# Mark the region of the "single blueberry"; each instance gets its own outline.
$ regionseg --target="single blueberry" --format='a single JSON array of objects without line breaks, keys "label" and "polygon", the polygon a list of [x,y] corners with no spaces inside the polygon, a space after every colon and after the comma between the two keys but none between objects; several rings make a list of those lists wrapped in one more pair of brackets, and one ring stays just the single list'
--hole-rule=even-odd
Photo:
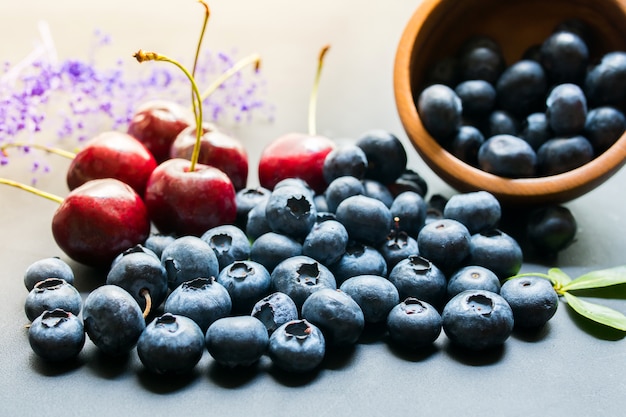
[{"label": "single blueberry", "polygon": [[461,125],[462,119],[462,104],[461,100],[452,88],[441,84],[435,84],[425,88],[419,95],[417,105],[419,116],[425,128],[432,137],[440,143],[444,144],[450,141],[456,134]]},{"label": "single blueberry", "polygon": [[448,149],[453,155],[462,161],[472,166],[478,166],[478,152],[485,139],[483,134],[477,127],[468,125],[462,125],[459,130],[450,143]]},{"label": "single blueberry", "polygon": [[504,70],[506,65],[502,54],[499,48],[494,48],[492,44],[487,45],[480,43],[474,43],[473,45],[467,44],[462,46],[459,59],[460,63],[461,80],[484,80],[493,84],[498,80]]},{"label": "single blueberry", "polygon": [[248,215],[251,210],[262,202],[266,202],[270,195],[271,191],[261,186],[249,187],[238,190],[235,196],[236,208],[236,220],[235,224],[243,230],[247,229]]},{"label": "single blueberry", "polygon": [[27,296],[24,305],[26,315],[29,320],[32,321],[43,313],[48,310],[61,309],[76,316],[80,313],[82,305],[82,299],[80,294],[76,288],[69,284],[65,280],[58,278],[47,278],[42,281],[38,281]]},{"label": "single blueberry", "polygon": [[466,290],[485,290],[500,294],[501,283],[497,275],[492,271],[484,267],[475,265],[470,265],[461,268],[452,274],[447,284],[447,295],[449,299]]},{"label": "single blueberry", "polygon": [[338,261],[344,254],[349,240],[347,231],[341,223],[335,220],[325,220],[327,221],[317,222],[306,237],[302,245],[302,254],[310,257],[328,266]]},{"label": "single blueberry", "polygon": [[536,151],[541,145],[554,136],[554,135],[550,128],[545,112],[536,112],[528,115],[523,121],[520,129],[519,136],[527,142]]},{"label": "single blueberry", "polygon": [[247,260],[250,255],[251,246],[248,238],[244,231],[235,225],[221,225],[210,229],[204,233],[201,237],[213,250],[217,257],[220,270],[236,261]]},{"label": "single blueberry", "polygon": [[605,105],[620,106],[626,97],[626,52],[622,51],[616,51],[605,54],[599,63],[593,67],[588,71],[585,79],[584,90],[589,104],[593,107],[597,107]]},{"label": "single blueberry", "polygon": [[364,189],[364,195],[378,200],[384,203],[385,206],[389,208],[393,201],[394,197],[391,191],[388,186],[378,181],[365,178],[362,182]]},{"label": "single blueberry", "polygon": [[230,296],[232,303],[232,310],[236,313],[248,313],[256,302],[270,293],[271,284],[270,275],[266,268],[262,264],[249,260],[236,261],[224,268],[217,277],[217,282],[223,285],[227,290]]},{"label": "single blueberry", "polygon": [[574,240],[577,230],[577,223],[572,213],[567,207],[560,205],[550,205],[536,208],[530,211],[528,220],[526,226],[526,234],[530,243],[535,251],[545,256],[552,256],[569,246]]},{"label": "single blueberry", "polygon": [[589,50],[587,45],[583,39],[575,33],[561,30],[554,33],[544,40],[541,46],[540,53],[540,62],[545,70],[548,79],[552,84],[571,83],[581,84],[584,80],[589,60]]},{"label": "single blueberry", "polygon": [[474,265],[482,266],[492,271],[501,279],[514,275],[520,270],[523,259],[523,254],[520,246],[514,238],[500,230],[493,229],[475,234],[471,236],[469,264]]},{"label": "single blueberry", "polygon": [[255,317],[261,321],[266,327],[268,334],[272,334],[275,330],[286,322],[298,319],[299,315],[297,307],[293,300],[287,294],[280,292],[274,292],[255,303],[251,312],[251,316]]},{"label": "single blueberry", "polygon": [[325,158],[322,170],[324,178],[329,185],[335,179],[344,176],[351,176],[360,179],[365,178],[365,174],[367,169],[368,163],[367,157],[363,149],[355,144],[351,143],[341,145],[330,151]]},{"label": "single blueberry", "polygon": [[75,315],[61,309],[55,309],[50,311],[46,311],[33,320],[28,330],[28,337],[29,343],[34,353],[45,360],[53,362],[58,362],[70,360],[78,356],[84,345],[86,339],[84,329],[83,322]]},{"label": "single blueberry", "polygon": [[496,109],[489,114],[482,127],[483,136],[488,138],[497,135],[505,134],[512,135],[517,135],[520,128],[521,123],[518,118],[509,111],[500,109]]},{"label": "single blueberry", "polygon": [[253,240],[266,233],[271,232],[271,229],[267,220],[266,214],[267,200],[269,199],[264,199],[266,200],[261,201],[248,212],[245,231],[248,237]]},{"label": "single blueberry", "polygon": [[494,108],[496,99],[496,91],[494,86],[490,83],[484,80],[468,80],[458,84],[455,88],[455,92],[462,102],[462,109],[463,115],[472,118],[480,118],[488,116]]},{"label": "single blueberry", "polygon": [[267,202],[265,213],[269,227],[273,232],[287,235],[296,238],[300,238],[306,236],[315,222],[316,218],[316,210],[313,200],[313,194],[308,193],[301,187],[289,185],[284,185],[273,190]]},{"label": "single blueberry", "polygon": [[354,299],[361,309],[366,323],[378,323],[385,322],[388,314],[394,306],[399,303],[399,296],[398,291],[394,285],[387,279],[381,276],[375,275],[360,275],[349,278],[341,284],[340,289]]},{"label": "single blueberry", "polygon": [[313,199],[314,205],[316,209],[316,221],[319,221],[321,215],[323,218],[326,214],[330,214],[334,215],[334,213],[330,213],[326,199],[326,197],[322,194],[316,194]]},{"label": "single blueberry", "polygon": [[537,151],[537,156],[538,174],[545,176],[554,175],[566,172],[582,166],[592,160],[594,156],[592,145],[584,136],[578,135],[571,137],[559,137],[551,139],[544,143]]},{"label": "single blueberry", "polygon": [[400,177],[394,182],[387,185],[388,188],[391,192],[394,198],[403,192],[408,191],[412,191],[424,197],[425,197],[428,191],[428,185],[423,176],[411,169],[406,169]]},{"label": "single blueberry", "polygon": [[452,196],[445,205],[443,213],[444,217],[458,221],[466,226],[470,234],[474,234],[481,231],[496,228],[500,221],[502,213],[501,205],[496,197],[488,191],[476,191],[457,194]]},{"label": "single blueberry", "polygon": [[[378,250],[385,260],[387,265],[386,271],[391,271],[397,264],[397,263],[410,256],[419,255],[417,240],[409,235],[405,232],[400,230],[392,230],[388,236],[387,240],[380,245],[379,244]],[[387,273],[372,271],[374,272],[364,272],[367,273],[376,274],[385,276]],[[355,274],[356,276],[363,273]]]},{"label": "single blueberry", "polygon": [[293,238],[282,234],[272,232],[268,232],[258,237],[252,244],[250,254],[250,260],[260,263],[271,273],[276,266],[285,259],[302,254],[302,244]]},{"label": "single blueberry", "polygon": [[260,358],[267,352],[269,343],[269,338],[267,330],[263,323],[253,316],[233,316],[219,319],[212,324],[207,330],[205,340],[206,348],[215,361],[221,365],[231,368],[236,367],[247,367],[257,363]]},{"label": "single blueberry", "polygon": [[432,345],[441,333],[442,327],[442,318],[436,308],[428,303],[412,297],[409,297],[394,307],[390,312],[387,318],[387,327],[389,334],[390,340],[397,345],[409,349],[421,349]]},{"label": "single blueberry", "polygon": [[416,237],[425,223],[427,204],[423,197],[419,194],[411,191],[405,191],[395,197],[391,205],[390,210],[392,217],[397,220],[397,228],[405,232],[412,237]]},{"label": "single blueberry", "polygon": [[352,176],[342,176],[333,180],[328,185],[324,193],[324,194],[329,212],[335,213],[338,205],[344,200],[349,197],[357,195],[365,195],[365,190],[363,184],[360,179]]},{"label": "single blueberry", "polygon": [[456,220],[444,218],[440,220],[431,222],[425,225],[421,230],[417,238],[420,255],[432,262],[445,273],[452,270],[457,269],[460,264],[465,261],[470,252],[470,241],[471,235],[466,226]]},{"label": "single blueberry", "polygon": [[590,110],[587,114],[583,135],[589,140],[593,147],[595,154],[600,154],[609,148],[623,135],[626,128],[626,118],[623,112],[614,107],[608,106],[602,106]]},{"label": "single blueberry", "polygon": [[502,110],[506,110],[519,117],[524,117],[532,112],[543,111],[544,107],[544,100],[547,90],[547,81],[545,71],[538,62],[530,60],[520,60],[513,64],[503,71],[496,84],[497,100],[499,106]]},{"label": "single blueberry", "polygon": [[426,302],[437,307],[442,307],[445,301],[447,282],[446,277],[442,271],[430,261],[420,256],[412,255],[398,263],[389,273],[389,281],[397,288],[400,300],[405,299],[409,297],[413,297]]},{"label": "single blueberry", "polygon": [[480,148],[478,154],[478,162],[481,169],[492,174],[505,177],[514,178],[533,177],[536,173],[537,155],[531,146],[524,140],[516,136],[510,135],[498,135],[488,138]]},{"label": "single blueberry", "polygon": [[396,180],[405,170],[407,163],[407,156],[406,151],[401,141],[393,134],[384,130],[377,129],[364,132],[357,141],[356,145],[363,150],[367,160],[367,166],[365,174],[365,178],[378,181],[384,184],[390,183]]},{"label": "single blueberry", "polygon": [[546,117],[551,130],[558,136],[567,136],[579,134],[583,131],[587,115],[587,103],[586,98],[582,90],[578,85],[570,83],[564,83],[556,86],[551,90],[546,100]]},{"label": "single blueberry", "polygon": [[161,262],[167,272],[168,284],[169,288],[173,290],[181,284],[199,277],[216,277],[219,272],[219,263],[214,251],[209,245],[199,237],[191,236],[183,236],[178,238],[164,249],[161,259]]},{"label": "single blueberry", "polygon": [[337,208],[336,214],[337,220],[343,224],[352,240],[358,240],[368,244],[375,245],[384,241],[392,226],[392,217],[390,209],[380,200],[362,195],[350,197],[341,202]]},{"label": "single blueberry", "polygon": [[158,255],[151,249],[142,244],[137,244],[123,251],[117,255],[111,263],[109,269],[115,267],[115,265],[127,255],[133,253],[141,253],[145,255],[149,255],[156,259],[160,261],[160,256]]},{"label": "single blueberry", "polygon": [[523,328],[536,328],[545,325],[554,315],[558,306],[558,296],[551,283],[547,280],[543,278],[530,276],[530,277],[517,278],[506,281],[502,286],[501,291],[501,295],[511,307],[513,314],[515,326]]},{"label": "single blueberry", "polygon": [[301,320],[295,320],[285,323],[272,333],[269,340],[268,353],[273,363],[279,368],[291,373],[301,373],[310,372],[314,370],[320,365],[324,358],[326,350],[326,343],[323,334],[319,328],[303,319]]},{"label": "single blueberry", "polygon": [[344,253],[337,262],[329,266],[336,280],[339,285],[349,278],[358,275],[370,274],[377,275],[386,276],[388,271],[387,266],[387,262],[382,253],[372,246],[366,245],[357,241],[349,241]]},{"label": "single blueberry", "polygon": [[48,278],[58,278],[62,279],[72,286],[74,282],[74,274],[72,268],[64,261],[58,257],[50,257],[38,260],[28,266],[24,274],[24,284],[28,291],[31,291],[37,282],[42,281]]},{"label": "single blueberry", "polygon": [[164,248],[175,240],[175,236],[169,234],[153,233],[146,239],[143,245],[146,248],[150,250],[160,259]]},{"label": "single blueberry", "polygon": [[425,77],[426,85],[437,84],[443,84],[452,87],[458,84],[460,77],[459,62],[456,56],[447,56],[437,61],[427,69],[427,72]]}]

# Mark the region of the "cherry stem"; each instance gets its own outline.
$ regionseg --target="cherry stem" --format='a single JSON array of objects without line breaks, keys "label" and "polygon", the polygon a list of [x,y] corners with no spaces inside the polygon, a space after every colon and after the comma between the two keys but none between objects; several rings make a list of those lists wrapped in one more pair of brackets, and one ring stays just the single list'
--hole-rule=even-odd
[{"label": "cherry stem", "polygon": [[190,173],[194,171],[199,157],[200,151],[201,140],[203,132],[202,125],[203,116],[199,90],[196,82],[192,74],[181,64],[177,61],[166,56],[153,52],[143,51],[141,49],[133,55],[139,63],[146,61],[161,61],[170,63],[178,67],[187,77],[191,83],[193,94],[194,113],[196,120],[196,140],[191,159],[191,164],[189,169]]},{"label": "cherry stem", "polygon": [[152,301],[151,297],[150,292],[147,288],[143,288],[140,293],[140,295],[144,298],[146,302],[146,306],[142,314],[144,319],[148,316],[151,310],[152,306]]},{"label": "cherry stem", "polygon": [[60,148],[52,147],[40,144],[34,143],[13,142],[4,144],[0,147],[0,151],[4,156],[8,156],[6,152],[6,149],[15,147],[27,149],[32,148],[45,151],[54,154],[64,157],[68,159],[74,159],[76,156],[76,154],[65,150]]},{"label": "cherry stem", "polygon": [[323,65],[323,61],[326,54],[330,47],[330,45],[325,45],[321,50],[319,54],[318,60],[318,64],[314,82],[310,97],[309,103],[308,126],[308,131],[309,135],[314,136],[316,135],[316,115],[317,99],[319,84],[321,76],[321,72]]},{"label": "cherry stem", "polygon": [[64,199],[62,197],[49,193],[28,185],[18,182],[4,178],[0,178],[0,184],[8,185],[22,190],[27,191],[39,196],[55,202],[59,204],[63,203]]},{"label": "cherry stem", "polygon": [[[202,0],[197,1],[204,6],[205,10],[205,14],[203,23],[201,31],[197,45],[195,54],[194,61],[191,73],[194,78],[195,76],[198,62],[202,44],[210,15],[210,11],[207,3]],[[191,97],[194,114],[197,114],[196,107],[195,93],[192,88]]]},{"label": "cherry stem", "polygon": [[259,54],[255,53],[248,56],[240,60],[224,72],[215,80],[207,88],[200,96],[200,100],[203,101],[207,98],[213,93],[231,77],[237,74],[242,69],[246,66],[250,64],[254,64],[255,71],[259,71],[261,59]]}]

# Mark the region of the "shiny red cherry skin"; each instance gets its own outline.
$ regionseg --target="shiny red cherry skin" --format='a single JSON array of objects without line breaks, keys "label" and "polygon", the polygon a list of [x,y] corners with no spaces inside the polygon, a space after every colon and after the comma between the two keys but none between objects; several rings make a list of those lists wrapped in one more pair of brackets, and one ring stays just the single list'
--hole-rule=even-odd
[{"label": "shiny red cherry skin", "polygon": [[[236,191],[240,190],[246,187],[247,182],[249,165],[248,160],[248,155],[244,146],[238,139],[220,129],[216,125],[209,123],[203,123],[203,134],[201,141],[198,163],[212,166],[219,169],[228,175],[231,180]],[[175,140],[170,150],[170,158],[176,158],[191,159],[196,140],[196,130],[195,126],[190,126],[181,131]]]},{"label": "shiny red cherry skin", "polygon": [[170,148],[179,133],[186,127],[191,125],[195,126],[195,119],[192,110],[172,101],[164,100],[152,100],[140,105],[135,112],[128,125],[127,132],[144,144],[153,155],[158,163],[162,162],[169,159]]},{"label": "shiny red cherry skin", "polygon": [[52,233],[57,244],[69,257],[78,262],[89,266],[107,268],[116,256],[125,250],[145,241],[150,232],[150,222],[147,209],[141,197],[127,184],[112,178],[90,180],[71,191],[55,211],[52,221]]},{"label": "shiny red cherry skin", "polygon": [[152,222],[161,233],[167,234],[200,236],[209,229],[218,225],[234,223],[236,216],[235,189],[229,177],[222,171],[212,166],[197,163],[194,171],[190,171],[191,162],[185,159],[177,158],[165,161],[154,170],[148,182],[144,199]]},{"label": "shiny red cherry skin", "polygon": [[94,179],[109,178],[115,178],[130,185],[139,195],[143,195],[148,178],[157,165],[156,161],[153,156],[144,145],[132,136],[122,132],[111,131],[101,133],[89,141],[83,149],[78,152],[68,168],[66,179],[69,189],[73,190],[86,182]]},{"label": "shiny red cherry skin", "polygon": [[312,189],[317,193],[323,192],[327,185],[323,175],[323,164],[327,154],[336,147],[335,143],[330,139],[323,136],[313,136],[302,133],[288,133],[272,141],[263,151],[260,157],[258,168],[258,173],[260,185],[271,190],[280,181],[287,178],[299,178],[307,182]]}]

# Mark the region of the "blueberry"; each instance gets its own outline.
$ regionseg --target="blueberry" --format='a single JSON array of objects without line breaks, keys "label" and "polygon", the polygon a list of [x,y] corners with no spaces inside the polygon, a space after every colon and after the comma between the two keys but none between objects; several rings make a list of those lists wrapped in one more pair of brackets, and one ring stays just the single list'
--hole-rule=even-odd
[{"label": "blueberry", "polygon": [[613,145],[623,134],[626,129],[626,118],[620,110],[610,106],[602,106],[590,110],[587,114],[584,129],[584,136],[589,140],[593,147],[595,155],[603,152]]},{"label": "blueberry", "polygon": [[415,298],[409,297],[394,307],[390,312],[387,318],[387,327],[389,334],[390,340],[397,345],[409,349],[421,349],[426,347],[432,345],[441,333],[442,327],[442,319],[437,309],[428,303]]},{"label": "blueberry", "polygon": [[340,289],[354,299],[361,309],[366,323],[381,323],[386,321],[388,314],[395,305],[399,303],[399,296],[398,291],[394,285],[384,277],[376,275],[360,275],[349,278],[341,284]]},{"label": "blueberry", "polygon": [[252,244],[250,254],[250,260],[260,263],[270,272],[281,262],[288,258],[302,254],[302,244],[293,238],[282,234],[272,232],[268,232],[258,237]]},{"label": "blueberry", "polygon": [[[406,232],[399,230],[392,230],[388,236],[387,240],[378,247],[378,250],[386,262],[387,266],[386,270],[390,271],[402,260],[414,255],[419,255],[417,240],[410,236]],[[386,273],[373,271],[375,272],[365,272],[381,275],[386,275]]]},{"label": "blueberry", "polygon": [[204,233],[201,237],[213,250],[217,257],[220,270],[236,261],[246,260],[249,258],[251,248],[250,242],[244,231],[238,227],[233,225],[221,225],[210,229]]},{"label": "blueberry", "polygon": [[540,51],[540,62],[545,70],[548,79],[552,84],[569,83],[581,84],[584,80],[589,60],[589,50],[587,45],[581,37],[572,32],[560,30],[551,35],[542,43]]},{"label": "blueberry", "polygon": [[425,88],[419,95],[417,105],[419,115],[424,127],[433,138],[441,143],[446,143],[455,136],[461,125],[462,117],[462,104],[461,100],[452,88],[441,84],[435,84]]},{"label": "blueberry", "polygon": [[238,190],[235,196],[236,208],[236,225],[243,230],[247,229],[248,215],[251,210],[262,202],[266,202],[270,195],[271,191],[261,186],[249,187]]},{"label": "blueberry", "polygon": [[224,286],[218,283],[214,277],[207,278],[201,277],[183,283],[171,292],[164,304],[164,312],[188,317],[196,322],[202,331],[206,332],[211,323],[220,318],[228,316],[231,312],[232,308],[232,301],[228,292]]},{"label": "blueberry", "polygon": [[496,109],[489,114],[482,128],[483,136],[488,138],[497,135],[505,134],[512,135],[517,135],[521,124],[518,118],[513,115],[510,111],[500,109]]},{"label": "blueberry", "polygon": [[512,309],[515,326],[525,328],[536,328],[545,325],[554,315],[558,306],[558,298],[557,294],[549,281],[543,278],[535,277],[529,277],[517,278],[506,281],[502,286],[501,291],[501,296],[505,299]]},{"label": "blueberry", "polygon": [[137,342],[137,350],[138,356],[144,367],[151,372],[158,374],[173,375],[186,374],[192,371],[202,357],[205,348],[204,335],[199,326],[191,318],[165,313],[148,324]]},{"label": "blueberry", "polygon": [[156,259],[160,261],[160,256],[155,253],[152,249],[150,249],[142,244],[137,244],[123,251],[116,256],[112,262],[109,268],[110,269],[114,267],[121,260],[127,255],[133,253],[141,253],[145,255],[149,255]]},{"label": "blueberry", "polygon": [[231,299],[233,312],[243,312],[248,313],[257,301],[269,294],[271,285],[270,275],[266,268],[261,264],[250,260],[237,261],[225,267],[220,273],[217,278],[217,282],[223,285],[227,290]]},{"label": "blueberry", "polygon": [[419,194],[411,191],[406,191],[396,196],[391,204],[390,211],[393,218],[398,219],[397,228],[405,232],[412,237],[416,237],[425,223],[427,204],[423,197]]},{"label": "blueberry", "polygon": [[329,267],[335,277],[336,281],[339,285],[349,278],[358,275],[370,274],[377,275],[386,276],[388,271],[387,266],[387,262],[382,253],[377,250],[373,247],[356,241],[349,241],[347,246],[345,252],[340,259]]},{"label": "blueberry", "polygon": [[465,39],[458,51],[458,55],[462,56],[464,54],[476,48],[487,48],[492,50],[497,53],[501,53],[501,48],[498,42],[494,39],[489,36],[482,34],[476,34],[478,35],[473,35]]},{"label": "blueberry", "polygon": [[339,260],[345,252],[349,240],[347,231],[341,223],[335,220],[326,220],[315,224],[305,239],[302,245],[302,254],[310,257],[328,266]]},{"label": "blueberry", "polygon": [[212,324],[207,331],[205,341],[207,350],[217,363],[230,368],[237,367],[247,367],[256,363],[267,351],[269,343],[269,338],[267,330],[263,323],[255,317],[249,316],[233,316],[219,319]]},{"label": "blueberry", "polygon": [[291,257],[278,264],[271,274],[272,285],[274,290],[287,294],[295,303],[300,310],[306,298],[316,291],[323,288],[329,288],[336,289],[336,282],[334,276],[327,267],[312,258],[303,255]]},{"label": "blueberry", "polygon": [[519,117],[524,117],[532,112],[543,111],[544,107],[544,100],[547,90],[547,82],[546,75],[542,67],[538,62],[530,60],[520,60],[513,64],[503,71],[496,84],[497,100],[499,107]]},{"label": "blueberry", "polygon": [[532,209],[530,213],[526,226],[526,232],[529,242],[536,251],[543,255],[551,256],[568,247],[574,240],[577,230],[577,223],[572,213],[567,207],[560,205],[549,205]]},{"label": "blueberry", "polygon": [[79,315],[82,305],[82,299],[80,294],[77,289],[62,279],[58,278],[49,278],[37,282],[26,298],[24,306],[27,318],[32,321],[47,310],[61,309],[74,315]]},{"label": "blueberry", "polygon": [[214,251],[209,245],[199,237],[191,236],[184,236],[178,238],[164,249],[162,254],[161,261],[167,273],[169,288],[173,290],[181,284],[199,277],[216,277],[219,272],[219,263]]},{"label": "blueberry", "polygon": [[91,292],[85,300],[83,308],[83,318],[85,331],[94,344],[104,353],[111,356],[120,356],[128,353],[136,344],[145,327],[145,321],[140,306],[132,296],[124,289],[115,285],[102,285]]},{"label": "blueberry", "polygon": [[472,166],[478,166],[478,152],[485,139],[483,133],[476,127],[468,125],[460,126],[460,129],[451,141],[448,147],[450,152],[457,158],[466,163]]},{"label": "blueberry", "polygon": [[344,176],[351,176],[360,179],[364,179],[368,164],[367,157],[363,149],[355,144],[350,143],[341,145],[330,151],[327,155],[324,160],[322,171],[325,180],[329,184],[335,179]]},{"label": "blueberry", "polygon": [[489,138],[484,143],[479,149],[478,158],[479,167],[485,171],[500,176],[512,178],[533,177],[536,173],[537,155],[531,146],[524,140],[516,136],[510,135],[497,135]]},{"label": "blueberry", "polygon": [[513,313],[510,306],[503,297],[493,292],[481,290],[468,290],[458,294],[447,303],[442,312],[442,323],[444,332],[453,344],[470,350],[484,350],[502,345],[508,338],[513,330],[514,322]]},{"label": "blueberry", "polygon": [[492,45],[486,45],[479,43],[475,43],[472,45],[466,44],[462,49],[460,56],[460,71],[462,80],[484,80],[492,84],[496,82],[505,68],[505,62],[501,52]]},{"label": "blueberry", "polygon": [[470,234],[494,228],[499,224],[502,214],[502,210],[499,202],[495,196],[489,192],[485,191],[477,191],[458,194],[454,195],[449,199],[444,208],[443,214],[445,218],[456,220],[466,226]]},{"label": "blueberry", "polygon": [[588,47],[591,43],[592,37],[591,29],[589,25],[584,21],[580,19],[576,18],[569,18],[560,22],[554,27],[554,33],[563,31],[573,33],[577,35]]},{"label": "blueberry", "polygon": [[153,233],[146,239],[143,245],[146,248],[150,250],[160,259],[164,248],[175,240],[175,236],[167,234]]},{"label": "blueberry", "polygon": [[470,265],[461,268],[452,274],[447,284],[447,295],[449,299],[466,290],[485,290],[500,294],[501,283],[497,275],[492,271],[484,267],[475,265]]},{"label": "blueberry", "polygon": [[313,199],[313,202],[316,209],[316,221],[319,221],[321,215],[323,218],[326,214],[330,214],[335,215],[329,211],[327,202],[325,197],[324,194],[316,194]]},{"label": "blueberry", "polygon": [[49,311],[45,311],[32,322],[28,330],[28,337],[29,343],[34,353],[45,360],[53,362],[58,362],[70,360],[78,356],[84,345],[85,341],[85,335],[83,323],[76,315],[61,309],[56,309]]},{"label": "blueberry", "polygon": [[37,282],[42,281],[48,278],[59,278],[65,280],[68,284],[73,285],[74,281],[74,274],[72,268],[64,261],[58,257],[42,258],[28,266],[24,274],[24,284],[28,291],[31,291]]},{"label": "blueberry", "polygon": [[367,196],[359,195],[350,197],[341,202],[337,208],[336,215],[338,221],[342,223],[348,232],[351,239],[361,241],[367,244],[375,245],[385,240],[392,224],[392,216],[389,208],[381,201]]},{"label": "blueberry", "polygon": [[296,187],[300,193],[306,194],[308,197],[312,198],[315,193],[309,184],[304,180],[300,178],[294,177],[289,177],[281,180],[275,185],[273,191],[286,186],[292,187]]},{"label": "blueberry", "polygon": [[620,51],[606,53],[602,58],[600,63],[596,65],[588,71],[585,79],[584,90],[589,104],[594,107],[606,105],[617,106],[621,105],[626,97],[626,52]]},{"label": "blueberry", "polygon": [[329,212],[336,212],[337,206],[345,199],[352,196],[365,194],[365,190],[362,181],[352,176],[341,176],[329,183],[324,193]]},{"label": "blueberry", "polygon": [[591,161],[594,157],[592,144],[584,137],[579,135],[571,137],[559,137],[551,139],[544,143],[537,151],[538,174],[546,176],[560,174],[577,168]]},{"label": "blueberry", "polygon": [[417,238],[420,255],[432,262],[440,269],[446,273],[457,268],[468,256],[470,252],[470,234],[466,226],[456,220],[444,218],[440,220],[431,222],[425,225],[421,230]]},{"label": "blueberry", "polygon": [[445,300],[447,283],[446,277],[442,271],[430,261],[420,256],[412,255],[398,263],[389,273],[389,281],[397,288],[400,300],[405,299],[409,297],[413,297],[438,307],[442,306]]},{"label": "blueberry", "polygon": [[340,290],[326,289],[322,289],[312,294],[304,303],[302,307],[302,317],[319,328],[322,332],[328,346],[341,347],[354,345],[358,340],[364,328],[364,316],[360,307],[352,297]]},{"label": "blueberry", "polygon": [[378,181],[365,178],[362,182],[364,189],[364,195],[375,199],[383,202],[385,206],[389,208],[393,201],[394,197],[391,191],[388,186]]},{"label": "blueberry", "polygon": [[546,100],[546,116],[551,130],[558,136],[566,136],[579,134],[583,131],[587,115],[587,100],[582,90],[578,85],[570,83],[564,83],[556,86],[551,90]]},{"label": "blueberry", "polygon": [[500,230],[493,229],[472,235],[470,247],[470,258],[468,262],[473,265],[477,265],[482,266],[492,271],[501,279],[514,275],[520,270],[523,259],[523,253],[518,243],[514,238]]},{"label": "blueberry", "polygon": [[271,229],[267,220],[266,214],[267,200],[261,201],[248,212],[245,231],[248,237],[253,240],[266,233],[271,232]]},{"label": "blueberry", "polygon": [[365,174],[365,178],[378,181],[384,184],[390,183],[396,180],[405,170],[407,163],[407,155],[403,145],[399,139],[391,133],[384,130],[376,129],[365,132],[357,141],[356,145],[363,150],[368,162]]},{"label": "blueberry", "polygon": [[407,168],[395,182],[387,185],[387,187],[391,192],[394,198],[405,191],[412,191],[424,197],[425,197],[428,191],[428,185],[425,179],[419,173]]},{"label": "blueberry", "polygon": [[251,316],[255,317],[263,323],[267,330],[268,334],[272,333],[279,327],[286,322],[298,319],[299,313],[296,305],[292,299],[287,294],[280,292],[274,292],[255,303],[251,312]]},{"label": "blueberry", "polygon": [[535,151],[544,143],[552,137],[553,137],[553,133],[550,128],[545,112],[536,112],[528,115],[523,121],[520,129],[519,136],[527,142]]},{"label": "blueberry", "polygon": [[434,84],[443,84],[451,87],[457,85],[460,77],[459,64],[457,57],[453,56],[447,56],[435,62],[432,66],[427,69],[426,77],[425,77],[427,85]]},{"label": "blueberry", "polygon": [[274,232],[283,234],[297,238],[305,237],[315,222],[316,218],[316,210],[313,201],[313,195],[306,192],[300,187],[286,185],[274,189],[271,194],[267,202],[265,213],[269,227]]},{"label": "blueberry", "polygon": [[462,102],[462,109],[463,115],[472,118],[481,118],[487,116],[494,109],[496,98],[496,91],[494,86],[490,83],[484,80],[469,80],[459,83],[455,88],[455,92]]},{"label": "blueberry", "polygon": [[320,329],[306,320],[302,319],[287,322],[278,328],[270,337],[268,351],[270,357],[276,366],[288,372],[297,373],[311,372],[319,366],[324,358],[326,350],[326,343],[323,335]]}]

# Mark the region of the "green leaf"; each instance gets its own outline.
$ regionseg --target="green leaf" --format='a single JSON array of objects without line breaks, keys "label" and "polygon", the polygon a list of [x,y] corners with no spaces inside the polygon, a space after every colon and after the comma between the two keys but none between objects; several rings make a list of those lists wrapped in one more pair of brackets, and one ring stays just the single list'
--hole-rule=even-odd
[{"label": "green leaf", "polygon": [[619,312],[610,308],[583,300],[565,291],[564,296],[569,306],[580,315],[599,323],[622,331],[626,331],[626,316]]},{"label": "green leaf", "polygon": [[594,271],[585,274],[568,283],[563,285],[562,291],[567,291],[599,288],[622,284],[626,284],[626,264],[618,267]]},{"label": "green leaf", "polygon": [[550,277],[550,281],[556,286],[561,287],[565,286],[573,280],[564,272],[558,268],[551,268],[548,272],[548,276]]}]

